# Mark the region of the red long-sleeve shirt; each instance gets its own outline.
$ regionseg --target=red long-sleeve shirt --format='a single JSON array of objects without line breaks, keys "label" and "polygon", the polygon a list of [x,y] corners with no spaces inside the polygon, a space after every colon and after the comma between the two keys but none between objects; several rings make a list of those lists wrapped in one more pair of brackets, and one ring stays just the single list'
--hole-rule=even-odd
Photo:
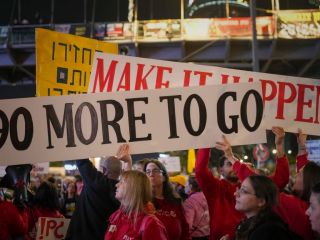
[{"label": "red long-sleeve shirt", "polygon": [[302,237],[306,240],[314,239],[312,229],[308,217],[305,213],[309,206],[308,203],[295,196],[288,194],[280,193],[279,198],[279,203],[274,209],[288,225],[291,230],[296,233]]},{"label": "red long-sleeve shirt", "polygon": [[[284,156],[280,158],[276,158],[276,166],[274,174],[270,176],[270,177],[273,181],[279,188],[279,189],[283,189],[288,183],[289,179],[289,164],[286,156]],[[255,174],[254,170],[251,168],[246,164],[239,162],[241,161],[236,161],[233,165],[233,169],[236,174],[242,183],[242,181],[246,178],[251,175]]]},{"label": "red long-sleeve shirt", "polygon": [[208,167],[208,163],[210,156],[210,149],[206,148],[207,149],[199,149],[197,153],[197,158],[195,166],[196,179],[205,196],[208,203],[210,219],[210,239],[213,240],[219,239],[223,236],[227,234],[231,237],[229,238],[232,239],[235,233],[236,227],[244,216],[243,214],[235,210],[235,200],[234,193],[236,189],[241,184],[233,184],[223,179],[219,179],[213,176]]},{"label": "red long-sleeve shirt", "polygon": [[307,152],[306,154],[300,155],[297,156],[296,161],[296,170],[297,172],[301,170],[309,161],[307,157],[308,156]]}]

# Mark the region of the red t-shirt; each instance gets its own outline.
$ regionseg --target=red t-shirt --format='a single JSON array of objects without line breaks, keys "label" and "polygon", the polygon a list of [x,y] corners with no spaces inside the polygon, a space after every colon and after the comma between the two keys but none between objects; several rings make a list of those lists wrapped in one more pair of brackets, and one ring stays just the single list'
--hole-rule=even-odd
[{"label": "red t-shirt", "polygon": [[178,204],[172,203],[164,199],[156,199],[155,198],[154,203],[157,209],[156,210],[156,215],[159,219],[164,225],[167,231],[169,240],[183,240],[190,239],[189,230],[189,226],[185,218],[184,211],[182,204]]},{"label": "red t-shirt", "polygon": [[104,239],[107,240],[130,239],[131,240],[150,240],[148,239],[157,240],[167,240],[167,235],[166,230],[160,220],[156,218],[154,214],[146,214],[142,213],[138,214],[137,219],[135,225],[134,225],[132,216],[129,218],[127,214],[125,214],[120,208],[110,216],[109,221],[109,225],[106,233]]},{"label": "red t-shirt", "polygon": [[209,148],[205,149],[199,149],[197,153],[197,158],[195,168],[196,178],[200,187],[205,195],[208,205],[209,209],[210,221],[210,239],[213,240],[219,239],[225,235],[229,235],[229,239],[233,239],[237,226],[240,222],[244,215],[235,209],[235,198],[234,193],[236,189],[241,184],[233,184],[223,179],[219,179],[213,176],[208,167],[208,164],[210,156],[210,149]]}]

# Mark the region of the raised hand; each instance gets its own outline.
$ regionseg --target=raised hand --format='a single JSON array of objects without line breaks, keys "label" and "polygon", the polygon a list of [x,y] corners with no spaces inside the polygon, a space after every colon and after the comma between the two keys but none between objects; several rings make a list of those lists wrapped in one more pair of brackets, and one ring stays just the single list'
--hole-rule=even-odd
[{"label": "raised hand", "polygon": [[272,126],[272,131],[275,135],[275,144],[278,145],[283,144],[284,142],[285,132],[283,128],[281,127],[274,126],[273,128]]},{"label": "raised hand", "polygon": [[122,161],[126,163],[124,170],[131,170],[132,166],[132,157],[131,159],[129,144],[122,144],[118,149],[118,150],[115,157]]},{"label": "raised hand", "polygon": [[223,151],[226,157],[231,160],[231,159],[235,158],[234,157],[232,150],[231,145],[225,135],[222,135],[222,141],[220,142],[216,142],[215,147],[216,148],[219,150]]},{"label": "raised hand", "polygon": [[297,139],[297,141],[299,145],[305,146],[306,141],[307,137],[307,134],[304,134],[302,130],[302,129],[299,128],[298,131],[297,135],[296,133]]},{"label": "raised hand", "polygon": [[297,138],[298,148],[298,155],[302,155],[306,153],[306,151],[307,153],[306,146],[307,135],[303,133],[302,129],[299,128],[298,131],[297,135],[296,133]]},{"label": "raised hand", "polygon": [[277,157],[283,157],[285,155],[284,148],[284,142],[285,132],[283,128],[282,127],[274,126],[272,127],[272,131],[275,135],[275,141],[277,152]]}]

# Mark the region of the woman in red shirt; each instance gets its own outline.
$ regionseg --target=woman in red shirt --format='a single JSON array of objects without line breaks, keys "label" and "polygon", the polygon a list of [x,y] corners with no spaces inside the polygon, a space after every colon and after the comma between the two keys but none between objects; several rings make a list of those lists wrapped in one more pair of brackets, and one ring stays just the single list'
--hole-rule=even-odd
[{"label": "woman in red shirt", "polygon": [[145,240],[149,239],[158,240],[163,240],[167,239],[167,236],[165,228],[161,222],[154,214],[154,208],[151,202],[152,198],[152,194],[150,182],[146,175],[142,172],[138,171],[126,171],[121,176],[120,182],[116,184],[117,191],[115,196],[121,203],[120,209],[112,214],[109,219],[110,222],[104,240],[130,239],[133,240],[138,239]]},{"label": "woman in red shirt", "polygon": [[190,239],[189,226],[185,218],[184,212],[181,199],[177,193],[173,189],[170,183],[167,171],[163,164],[156,160],[150,160],[145,163],[144,170],[151,182],[153,195],[153,203],[156,208],[156,215],[165,226],[168,234],[169,240],[181,240]]}]

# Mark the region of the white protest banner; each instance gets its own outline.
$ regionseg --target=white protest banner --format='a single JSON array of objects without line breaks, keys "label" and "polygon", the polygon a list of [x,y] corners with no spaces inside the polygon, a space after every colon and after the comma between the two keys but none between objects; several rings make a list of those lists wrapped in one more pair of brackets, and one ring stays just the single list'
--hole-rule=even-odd
[{"label": "white protest banner", "polygon": [[253,72],[209,66],[173,62],[117,55],[101,53],[96,53],[91,73],[89,88],[88,92],[100,92],[123,91],[167,88],[222,84],[233,83],[255,82],[260,81],[262,85],[262,92],[266,115],[266,127],[269,129],[275,125],[284,127],[287,132],[296,132],[299,127],[307,134],[320,136],[319,114],[320,104],[320,80]]},{"label": "white protest banner", "polygon": [[132,154],[167,151],[214,146],[216,141],[221,139],[222,134],[228,135],[232,145],[239,145],[266,142],[265,128],[263,124],[263,107],[260,82],[254,84],[247,84],[193,87],[182,89],[178,88],[154,90],[88,94],[17,99],[0,101],[0,119],[1,123],[0,148],[0,165],[7,165],[37,162],[46,162],[77,159],[97,156],[114,155],[119,145],[126,142],[130,144]]},{"label": "white protest banner", "polygon": [[56,240],[61,239],[61,240],[65,239],[67,231],[70,221],[70,219],[62,218],[54,218],[40,217],[38,220],[38,226],[37,231],[36,240]]}]

